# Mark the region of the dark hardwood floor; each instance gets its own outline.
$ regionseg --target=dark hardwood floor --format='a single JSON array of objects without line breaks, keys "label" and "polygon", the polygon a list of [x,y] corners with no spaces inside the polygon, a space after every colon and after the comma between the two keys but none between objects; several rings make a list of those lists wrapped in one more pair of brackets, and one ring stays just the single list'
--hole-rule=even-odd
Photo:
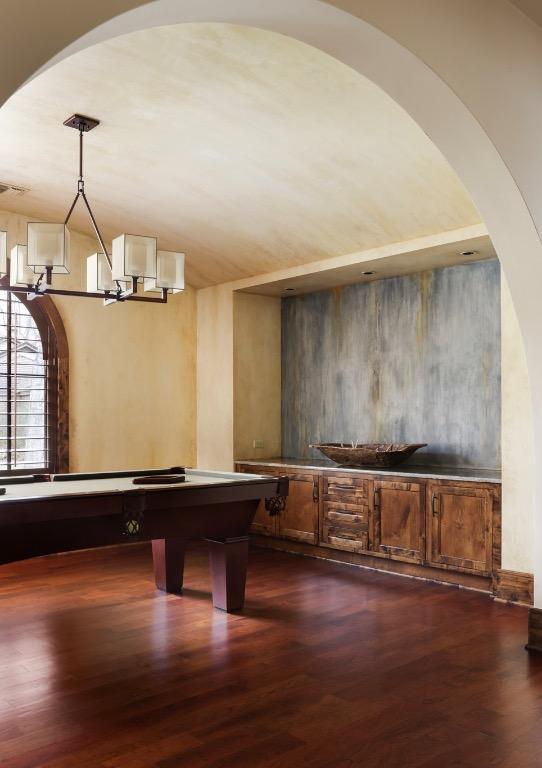
[{"label": "dark hardwood floor", "polygon": [[542,764],[542,659],[525,653],[526,610],[495,603],[480,594],[266,550],[251,551],[245,612],[231,616],[211,608],[206,550],[199,547],[187,555],[185,598],[161,594],[154,589],[150,547],[140,545],[39,559],[0,567],[0,765],[4,768],[219,768],[350,768],[357,765],[366,768],[540,768]]}]

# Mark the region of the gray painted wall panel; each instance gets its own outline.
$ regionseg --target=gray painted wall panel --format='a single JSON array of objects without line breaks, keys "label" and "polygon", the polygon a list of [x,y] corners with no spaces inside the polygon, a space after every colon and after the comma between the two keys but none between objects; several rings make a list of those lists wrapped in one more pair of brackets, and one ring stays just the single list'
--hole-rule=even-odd
[{"label": "gray painted wall panel", "polygon": [[497,259],[285,299],[282,303],[282,415],[283,455],[301,457],[320,456],[308,448],[309,442],[342,441],[375,442],[428,442],[428,448],[414,456],[411,462],[483,468],[500,468],[500,271]]}]

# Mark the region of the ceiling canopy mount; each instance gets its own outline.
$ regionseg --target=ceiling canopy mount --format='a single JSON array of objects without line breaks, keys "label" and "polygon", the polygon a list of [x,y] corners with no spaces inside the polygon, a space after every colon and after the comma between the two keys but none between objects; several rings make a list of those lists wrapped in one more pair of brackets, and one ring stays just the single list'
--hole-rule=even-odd
[{"label": "ceiling canopy mount", "polygon": [[82,132],[89,132],[100,124],[99,120],[82,115],[75,114],[64,121],[63,125],[73,128]]}]

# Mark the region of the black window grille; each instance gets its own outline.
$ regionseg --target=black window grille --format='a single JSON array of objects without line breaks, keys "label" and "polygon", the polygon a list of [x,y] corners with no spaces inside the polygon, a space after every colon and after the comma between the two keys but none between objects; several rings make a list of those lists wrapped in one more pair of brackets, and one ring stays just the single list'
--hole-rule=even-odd
[{"label": "black window grille", "polygon": [[13,294],[3,292],[0,296],[0,474],[50,470],[48,374],[48,366],[38,328],[32,316],[24,304]]}]

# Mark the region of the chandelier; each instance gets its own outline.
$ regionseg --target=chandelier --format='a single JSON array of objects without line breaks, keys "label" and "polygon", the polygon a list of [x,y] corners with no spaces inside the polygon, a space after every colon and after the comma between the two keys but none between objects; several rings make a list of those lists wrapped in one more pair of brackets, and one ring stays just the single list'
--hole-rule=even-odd
[{"label": "chandelier", "polygon": [[[157,250],[157,237],[123,234],[113,239],[111,255],[107,249],[85,192],[83,165],[84,134],[99,125],[99,120],[76,114],[64,121],[64,125],[79,130],[79,175],[75,197],[63,223],[31,222],[27,223],[27,245],[16,244],[11,250],[9,267],[10,285],[0,285],[0,290],[26,294],[30,300],[45,294],[97,298],[104,300],[104,304],[127,301],[166,303],[168,294],[182,292],[184,288],[184,253]],[[83,201],[99,244],[99,251],[87,257],[87,280],[86,291],[52,288],[53,274],[69,274],[70,238],[68,223],[79,200]],[[0,278],[8,275],[7,233],[0,230]],[[141,286],[146,296],[139,293]]]}]

